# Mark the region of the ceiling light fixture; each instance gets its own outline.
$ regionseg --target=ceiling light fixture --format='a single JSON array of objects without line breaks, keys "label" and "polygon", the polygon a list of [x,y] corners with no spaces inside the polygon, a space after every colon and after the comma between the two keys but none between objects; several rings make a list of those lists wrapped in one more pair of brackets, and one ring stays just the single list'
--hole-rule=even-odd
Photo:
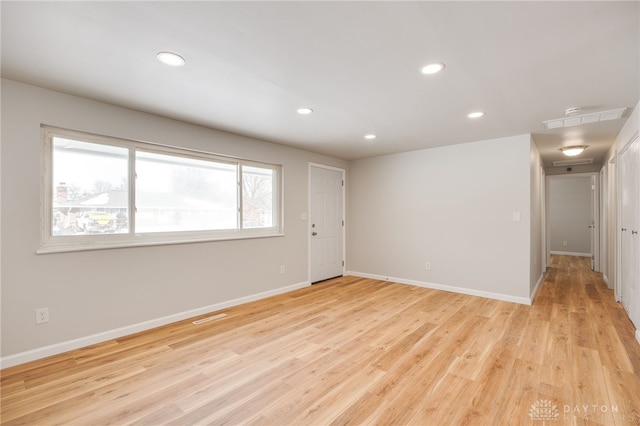
[{"label": "ceiling light fixture", "polygon": [[183,66],[185,63],[185,59],[181,56],[177,54],[170,52],[159,52],[157,55],[157,59],[161,62],[167,65],[177,67]]},{"label": "ceiling light fixture", "polygon": [[485,113],[480,111],[476,111],[478,112],[473,112],[469,114],[468,113],[468,117],[473,119],[474,118],[479,118],[485,115]]},{"label": "ceiling light fixture", "polygon": [[443,63],[437,62],[439,63],[435,63],[429,64],[421,68],[421,73],[427,75],[433,74],[437,73],[441,71],[445,68],[445,64]]},{"label": "ceiling light fixture", "polygon": [[376,138],[376,135],[374,134],[368,134],[363,137],[368,140],[372,140]]},{"label": "ceiling light fixture", "polygon": [[564,155],[572,157],[580,154],[588,147],[584,145],[580,145],[578,146],[569,146],[560,148],[560,150]]},{"label": "ceiling light fixture", "polygon": [[626,109],[626,107],[616,109],[579,115],[575,115],[568,117],[543,121],[544,126],[549,130],[557,128],[569,127],[579,125],[611,120],[620,119]]},{"label": "ceiling light fixture", "polygon": [[312,113],[313,111],[313,109],[306,107],[301,108],[297,109],[297,113],[301,115],[307,115]]}]

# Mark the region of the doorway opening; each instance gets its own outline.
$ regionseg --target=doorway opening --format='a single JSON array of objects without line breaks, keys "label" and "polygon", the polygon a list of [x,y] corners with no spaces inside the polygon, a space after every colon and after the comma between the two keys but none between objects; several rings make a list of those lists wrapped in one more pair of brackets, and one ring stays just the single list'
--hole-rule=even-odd
[{"label": "doorway opening", "polygon": [[547,259],[550,263],[550,255],[553,254],[586,257],[590,257],[592,270],[600,271],[599,247],[600,233],[599,218],[599,186],[597,173],[583,173],[571,175],[547,176],[546,205]]}]

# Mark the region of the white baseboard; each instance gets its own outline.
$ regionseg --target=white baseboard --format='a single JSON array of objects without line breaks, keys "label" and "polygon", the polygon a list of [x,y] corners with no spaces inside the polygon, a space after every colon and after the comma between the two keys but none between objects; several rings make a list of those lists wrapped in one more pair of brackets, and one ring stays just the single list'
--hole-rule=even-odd
[{"label": "white baseboard", "polygon": [[550,254],[560,255],[564,255],[582,257],[592,257],[591,253],[568,252],[563,251],[550,251]]},{"label": "white baseboard", "polygon": [[531,303],[529,304],[532,304],[535,299],[535,297],[537,293],[543,284],[546,277],[546,272],[543,272],[530,295],[530,299]]},{"label": "white baseboard", "polygon": [[310,282],[302,282],[296,284],[214,304],[191,310],[115,329],[47,346],[0,358],[0,368],[5,368],[44,358],[124,336],[158,327],[208,313],[273,296],[309,286]]},{"label": "white baseboard", "polygon": [[608,275],[603,274],[602,276],[603,280],[609,289],[613,289],[613,284],[611,283],[610,282],[607,276]]},{"label": "white baseboard", "polygon": [[406,284],[421,287],[440,290],[469,295],[481,297],[527,305],[531,305],[532,301],[532,298],[521,297],[489,292],[466,288],[446,285],[413,280],[359,272],[355,271],[347,271],[345,275],[348,275],[385,281],[389,281],[402,284]]}]

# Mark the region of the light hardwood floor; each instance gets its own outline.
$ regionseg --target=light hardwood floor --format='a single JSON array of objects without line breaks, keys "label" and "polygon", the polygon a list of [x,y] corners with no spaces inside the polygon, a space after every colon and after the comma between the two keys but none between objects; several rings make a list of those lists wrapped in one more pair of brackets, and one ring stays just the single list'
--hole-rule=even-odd
[{"label": "light hardwood floor", "polygon": [[499,425],[640,424],[640,347],[634,338],[632,324],[599,275],[590,271],[587,258],[556,256],[533,306],[528,306],[362,278],[344,277],[293,292],[214,313],[227,315],[198,325],[185,321],[2,371],[1,421],[6,425],[207,424],[321,425],[328,424]]}]

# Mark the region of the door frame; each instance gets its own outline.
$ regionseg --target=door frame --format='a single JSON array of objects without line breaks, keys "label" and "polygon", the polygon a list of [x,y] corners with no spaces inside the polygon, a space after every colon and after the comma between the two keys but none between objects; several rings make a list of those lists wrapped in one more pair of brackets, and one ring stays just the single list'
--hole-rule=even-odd
[{"label": "door frame", "polygon": [[591,178],[592,190],[592,197],[591,201],[592,217],[591,249],[592,261],[592,271],[601,272],[600,261],[600,242],[602,239],[602,230],[600,220],[600,200],[601,196],[600,183],[600,174],[598,172],[593,174]]},{"label": "door frame", "polygon": [[591,248],[594,267],[594,271],[599,272],[600,266],[599,251],[599,246],[601,238],[600,217],[599,207],[600,193],[600,185],[599,172],[585,172],[583,173],[577,173],[553,175],[547,175],[545,189],[545,221],[546,257],[548,265],[551,265],[550,241],[551,243],[550,232],[549,210],[550,206],[549,198],[550,194],[549,188],[551,179],[571,178],[582,177],[593,177],[595,182],[595,189],[592,191],[594,199],[590,203],[596,207],[593,216],[593,221],[596,227],[597,232],[593,232],[594,238],[593,244]]},{"label": "door frame", "polygon": [[608,249],[607,245],[609,229],[608,228],[608,220],[609,212],[607,208],[607,202],[609,189],[608,188],[607,174],[604,166],[599,172],[600,192],[599,207],[600,215],[599,226],[600,242],[599,246],[600,250],[599,254],[600,270],[604,277],[608,277]]},{"label": "door frame", "polygon": [[343,185],[342,188],[342,216],[345,223],[342,229],[342,246],[343,259],[342,272],[344,276],[346,269],[347,260],[346,243],[346,229],[347,225],[346,214],[346,171],[345,169],[314,162],[310,162],[308,163],[307,208],[307,213],[303,215],[307,223],[306,229],[307,233],[307,242],[308,264],[307,270],[308,274],[307,281],[311,285],[312,267],[311,244],[311,233],[312,231],[309,218],[311,217],[311,205],[312,186],[311,171],[313,167],[340,172],[342,176]]},{"label": "door frame", "polygon": [[540,168],[540,180],[541,202],[540,210],[541,218],[541,238],[541,254],[542,272],[543,276],[551,265],[548,253],[547,242],[548,238],[547,231],[547,215],[546,211],[547,207],[547,198],[546,173],[542,165]]},{"label": "door frame", "polygon": [[614,297],[617,302],[621,302],[618,274],[619,270],[618,259],[619,254],[617,229],[619,225],[619,214],[618,173],[618,151],[613,151],[608,160],[607,167],[607,238],[606,242],[607,248],[607,278],[608,286],[614,290]]},{"label": "door frame", "polygon": [[[622,266],[622,233],[621,229],[622,225],[622,199],[623,183],[622,176],[623,168],[621,163],[623,154],[630,149],[632,145],[640,136],[637,131],[623,145],[621,149],[617,150],[613,157],[615,160],[615,179],[616,207],[615,240],[615,277],[614,294],[615,300],[622,303]],[[636,338],[640,343],[640,326],[636,332]]]}]

